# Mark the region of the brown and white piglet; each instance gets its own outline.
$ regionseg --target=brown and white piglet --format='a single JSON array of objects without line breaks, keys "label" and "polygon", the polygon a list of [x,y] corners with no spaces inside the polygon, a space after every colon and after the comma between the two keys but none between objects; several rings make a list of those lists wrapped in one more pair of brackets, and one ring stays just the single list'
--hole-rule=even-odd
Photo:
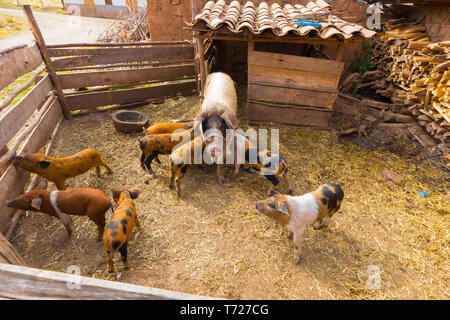
[{"label": "brown and white piglet", "polygon": [[98,229],[98,241],[100,241],[104,232],[105,224],[105,214],[108,209],[113,208],[110,200],[106,194],[100,190],[88,188],[74,188],[76,189],[50,191],[37,189],[26,193],[12,200],[7,200],[7,206],[13,208],[29,211],[34,211],[41,212],[59,218],[64,225],[70,237],[72,231],[70,225],[70,215],[86,216],[96,224]]},{"label": "brown and white piglet", "polygon": [[56,187],[60,190],[65,190],[65,181],[66,179],[80,175],[95,167],[98,175],[100,174],[100,165],[106,168],[109,174],[113,173],[111,169],[102,158],[98,150],[92,148],[88,148],[68,157],[58,158],[48,156],[40,153],[26,154],[22,156],[15,156],[12,158],[13,164],[23,169],[37,174],[55,183]]},{"label": "brown and white piglet", "polygon": [[339,184],[329,183],[320,187],[314,191],[300,196],[291,196],[282,194],[278,194],[263,201],[254,202],[256,210],[287,226],[288,230],[292,232],[294,237],[294,259],[297,264],[301,259],[301,250],[300,245],[307,225],[314,222],[314,228],[318,229],[324,226],[327,226],[331,218],[340,208],[344,195],[343,191]]}]

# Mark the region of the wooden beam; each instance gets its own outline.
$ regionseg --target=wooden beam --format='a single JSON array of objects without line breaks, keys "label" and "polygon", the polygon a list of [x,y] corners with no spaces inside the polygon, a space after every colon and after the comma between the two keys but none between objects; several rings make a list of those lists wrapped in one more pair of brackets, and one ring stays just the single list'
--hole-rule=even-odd
[{"label": "wooden beam", "polygon": [[189,40],[181,40],[179,41],[158,41],[138,42],[134,42],[112,43],[81,43],[59,44],[49,45],[46,47],[50,49],[59,48],[63,48],[84,47],[82,48],[89,47],[126,47],[131,46],[135,47],[140,46],[157,46],[168,45],[166,46],[175,45],[193,45]]},{"label": "wooden beam", "polygon": [[0,91],[21,76],[32,71],[42,64],[43,61],[38,47],[35,45],[31,47],[23,47],[7,52],[0,56]]},{"label": "wooden beam", "polygon": [[67,96],[68,106],[70,110],[88,109],[103,106],[121,104],[125,104],[143,101],[150,99],[159,98],[175,95],[179,93],[183,95],[187,95],[192,94],[196,87],[195,85],[195,81],[191,80],[186,82],[174,83],[150,87],[128,89],[117,91],[109,91],[86,93],[80,93]]},{"label": "wooden beam", "polygon": [[66,105],[66,100],[54,68],[47,49],[44,39],[37,23],[35,19],[30,6],[25,4],[23,7],[24,12],[31,27],[33,34],[41,52],[42,56],[47,68],[49,74],[60,101],[60,105],[65,118],[68,119],[72,119],[72,116]]},{"label": "wooden beam", "polygon": [[338,44],[351,45],[355,41],[350,39],[317,39],[299,38],[273,37],[269,37],[265,38],[261,37],[244,37],[229,35],[225,35],[207,34],[203,33],[198,35],[196,35],[204,38],[214,40],[229,40],[233,41],[256,42],[270,42],[293,43],[299,43],[322,44]]},{"label": "wooden beam", "polygon": [[[0,298],[15,299],[88,299],[92,300],[99,299],[104,300],[123,299],[156,300],[204,300],[213,298],[160,289],[129,284],[120,282],[103,280],[82,276],[77,276],[60,272],[49,271],[21,266],[17,266],[0,263]],[[72,288],[67,284],[79,284],[79,289]]]},{"label": "wooden beam", "polygon": [[205,62],[204,57],[204,39],[202,36],[196,35],[197,55],[198,53],[199,62],[201,89],[200,96],[203,97],[204,89],[205,84],[206,80]]},{"label": "wooden beam", "polygon": [[63,89],[89,87],[107,85],[129,85],[140,82],[157,80],[166,81],[178,79],[187,76],[191,77],[195,74],[194,65],[192,64],[187,64],[183,65],[167,66],[141,69],[121,70],[91,72],[65,73],[58,75]]},{"label": "wooden beam", "polygon": [[338,61],[342,61],[343,57],[343,54],[345,50],[345,46],[340,44],[341,45],[338,45],[337,53],[336,56],[335,60]]}]

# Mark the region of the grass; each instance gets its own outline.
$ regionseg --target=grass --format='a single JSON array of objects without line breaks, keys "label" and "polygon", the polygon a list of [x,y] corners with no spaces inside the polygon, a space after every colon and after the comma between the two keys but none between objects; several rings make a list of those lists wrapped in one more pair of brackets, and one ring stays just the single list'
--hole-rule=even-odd
[{"label": "grass", "polygon": [[21,5],[29,4],[33,11],[46,12],[50,13],[65,14],[61,1],[57,0],[4,0],[0,0],[0,8],[13,9],[21,10]]},{"label": "grass", "polygon": [[26,18],[18,17],[13,17],[0,12],[0,40],[1,40],[7,37],[17,35],[27,27],[27,23],[25,19]]}]

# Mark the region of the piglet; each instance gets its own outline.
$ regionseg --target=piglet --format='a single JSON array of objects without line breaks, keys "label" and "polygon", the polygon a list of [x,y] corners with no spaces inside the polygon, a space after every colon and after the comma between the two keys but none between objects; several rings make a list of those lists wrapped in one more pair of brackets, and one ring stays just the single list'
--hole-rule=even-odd
[{"label": "piglet", "polygon": [[61,191],[50,191],[38,189],[28,192],[12,200],[7,200],[7,206],[13,208],[29,211],[37,211],[59,218],[64,225],[70,237],[72,231],[70,225],[70,215],[75,215],[86,216],[96,224],[98,228],[98,241],[101,241],[105,226],[105,214],[108,209],[113,208],[110,200],[106,194],[100,190],[88,188],[77,188]]},{"label": "piglet", "polygon": [[65,181],[66,179],[80,175],[95,167],[98,175],[100,174],[100,165],[106,168],[109,174],[113,173],[111,169],[102,158],[97,149],[89,148],[67,157],[59,158],[51,157],[41,153],[27,154],[20,156],[15,156],[12,158],[13,164],[23,169],[37,174],[55,183],[56,187],[60,190],[65,190]]},{"label": "piglet", "polygon": [[109,272],[114,272],[114,266],[113,259],[115,251],[119,251],[121,255],[121,259],[126,269],[128,269],[129,265],[127,257],[127,249],[128,241],[134,229],[135,224],[139,227],[141,227],[137,218],[135,204],[133,200],[138,198],[139,192],[134,190],[130,190],[123,187],[112,189],[113,198],[116,204],[116,208],[114,211],[113,217],[107,226],[103,237],[103,241],[107,257]]},{"label": "piglet", "polygon": [[303,238],[303,235],[307,225],[314,222],[314,229],[318,229],[324,226],[327,226],[331,218],[340,208],[344,195],[343,191],[339,184],[329,183],[320,187],[314,191],[300,196],[290,196],[282,194],[278,194],[263,201],[254,202],[256,210],[287,226],[288,230],[292,232],[294,236],[294,259],[297,264],[301,259],[301,253],[300,244]]}]

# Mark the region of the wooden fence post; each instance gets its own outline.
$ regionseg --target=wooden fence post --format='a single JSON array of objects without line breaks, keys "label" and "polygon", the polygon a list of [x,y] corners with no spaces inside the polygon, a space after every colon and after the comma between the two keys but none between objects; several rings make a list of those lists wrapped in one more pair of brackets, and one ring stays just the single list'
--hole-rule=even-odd
[{"label": "wooden fence post", "polygon": [[71,112],[68,110],[66,100],[59,81],[58,77],[54,68],[47,49],[44,39],[30,7],[29,5],[23,5],[23,9],[30,25],[34,36],[41,53],[49,74],[50,78],[55,89],[60,102],[60,105],[65,118],[71,120],[72,116]]},{"label": "wooden fence post", "polygon": [[203,99],[204,85],[205,87],[206,77],[205,65],[204,54],[204,39],[202,36],[198,35],[196,36],[197,42],[197,54],[199,59],[200,77],[201,88],[200,95]]}]

